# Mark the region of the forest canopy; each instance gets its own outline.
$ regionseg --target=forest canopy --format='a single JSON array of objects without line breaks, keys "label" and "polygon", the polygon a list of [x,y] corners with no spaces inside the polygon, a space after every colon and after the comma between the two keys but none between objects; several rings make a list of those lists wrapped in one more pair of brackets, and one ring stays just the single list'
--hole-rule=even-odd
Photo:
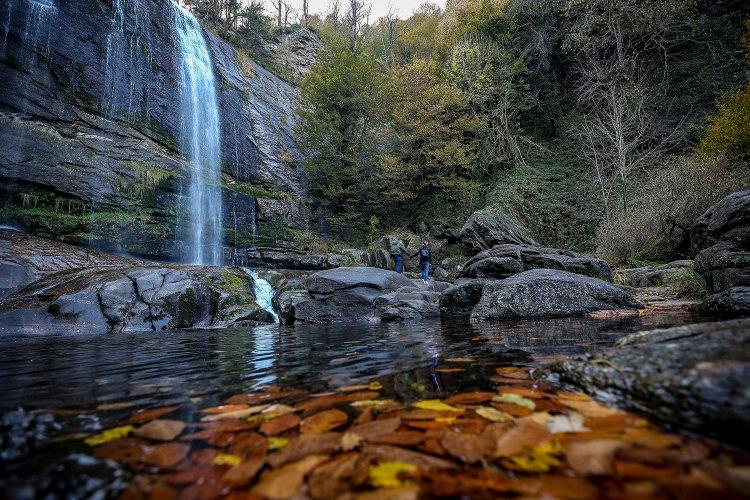
[{"label": "forest canopy", "polygon": [[[376,230],[459,225],[474,211],[485,207],[509,214],[545,245],[597,252],[615,262],[662,261],[688,254],[690,226],[697,216],[727,193],[750,185],[750,91],[747,47],[750,6],[742,1],[653,0],[449,0],[445,10],[427,2],[407,20],[392,14],[372,20],[365,1],[334,2],[326,18],[301,15],[296,20],[314,30],[325,43],[316,63],[301,83],[302,104],[297,132],[307,154],[305,169],[314,207],[313,217],[321,231],[344,240],[366,242]],[[281,27],[283,19],[272,12],[265,25]]]}]

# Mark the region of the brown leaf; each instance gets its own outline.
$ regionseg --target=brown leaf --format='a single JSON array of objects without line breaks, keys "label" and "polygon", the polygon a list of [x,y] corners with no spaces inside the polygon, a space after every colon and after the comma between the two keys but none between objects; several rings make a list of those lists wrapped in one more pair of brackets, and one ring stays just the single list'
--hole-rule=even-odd
[{"label": "brown leaf", "polygon": [[401,419],[398,417],[392,418],[375,420],[371,422],[351,427],[348,432],[356,434],[366,440],[373,439],[380,435],[394,432],[401,426]]},{"label": "brown leaf", "polygon": [[421,479],[421,483],[424,489],[425,496],[430,498],[439,497],[477,497],[482,498],[494,496],[504,498],[509,496],[508,494],[515,491],[513,479],[506,476],[481,469],[463,469],[460,474],[442,469],[434,470],[419,471],[414,475]]},{"label": "brown leaf", "polygon": [[401,486],[403,487],[387,488],[382,488],[361,493],[357,493],[354,497],[355,500],[416,500],[419,496],[419,489],[415,486]]},{"label": "brown leaf", "polygon": [[368,476],[370,460],[358,453],[345,453],[335,457],[331,460],[314,470],[309,479],[308,483],[310,495],[314,498],[319,499],[335,498],[349,490],[362,484],[367,480]]},{"label": "brown leaf", "polygon": [[438,368],[434,371],[441,373],[451,373],[462,372],[466,370],[463,368]]},{"label": "brown leaf", "polygon": [[451,462],[418,452],[394,446],[376,445],[364,445],[361,450],[363,454],[376,460],[385,461],[392,461],[408,463],[420,468],[455,468],[456,466]]},{"label": "brown leaf", "polygon": [[400,417],[405,420],[434,420],[439,418],[450,417],[454,417],[456,416],[455,412],[444,411],[426,410],[418,409],[414,410],[405,411],[400,413]]},{"label": "brown leaf", "polygon": [[210,414],[201,418],[201,422],[208,422],[231,419],[239,419],[260,413],[269,407],[269,405],[258,405],[260,406],[247,407],[236,410]]},{"label": "brown leaf", "polygon": [[166,481],[171,484],[178,485],[187,485],[197,483],[209,483],[214,484],[219,482],[221,478],[221,470],[211,465],[200,465],[202,466],[192,467],[186,470],[164,476]]},{"label": "brown leaf", "polygon": [[505,432],[497,439],[494,455],[496,457],[504,457],[519,454],[530,448],[538,445],[550,436],[550,434],[547,428],[530,419],[521,419]]},{"label": "brown leaf", "polygon": [[625,430],[623,440],[646,447],[656,449],[665,449],[679,445],[682,441],[679,436],[662,433],[655,430],[643,428],[630,428]]},{"label": "brown leaf", "polygon": [[131,415],[127,423],[130,424],[141,424],[161,417],[169,414],[177,410],[180,406],[169,406],[167,407],[144,409],[138,410]]},{"label": "brown leaf", "polygon": [[682,469],[678,467],[662,468],[654,467],[650,465],[646,465],[636,462],[625,461],[616,459],[614,462],[614,471],[616,475],[628,478],[635,478],[642,479],[647,478],[661,480],[667,480],[680,474]]},{"label": "brown leaf", "polygon": [[441,444],[450,454],[466,463],[473,463],[477,462],[485,456],[490,455],[494,450],[494,443],[483,439],[479,435],[469,434],[463,434],[455,432],[446,432],[441,440]]},{"label": "brown leaf", "polygon": [[292,461],[298,460],[308,455],[317,454],[328,454],[340,450],[342,434],[340,433],[330,432],[332,433],[319,434],[301,435],[297,438],[292,440],[278,452],[272,454],[267,457],[267,462],[275,468]]},{"label": "brown leaf", "polygon": [[298,426],[301,420],[299,416],[290,413],[267,421],[262,424],[260,429],[262,433],[268,436],[274,436],[292,429]]},{"label": "brown leaf", "polygon": [[613,470],[613,461],[616,451],[626,445],[623,441],[614,440],[596,440],[584,442],[572,443],[567,447],[566,454],[568,463],[571,468],[578,473],[584,475],[598,475],[611,474]]},{"label": "brown leaf", "polygon": [[135,403],[131,402],[118,402],[116,403],[100,404],[96,407],[97,411],[111,411],[125,409],[135,406]]},{"label": "brown leaf", "polygon": [[262,475],[258,483],[252,490],[252,492],[271,499],[282,499],[289,498],[297,492],[303,483],[305,476],[309,473],[316,467],[329,458],[324,455],[312,455],[295,462],[291,463],[278,469],[269,471]]},{"label": "brown leaf", "polygon": [[179,499],[182,500],[212,500],[217,498],[221,495],[222,485],[217,482],[213,483],[201,483],[191,484],[181,492]]},{"label": "brown leaf", "polygon": [[518,492],[526,494],[535,498],[551,498],[582,499],[597,498],[599,495],[597,489],[590,483],[584,479],[579,477],[572,477],[549,475],[542,475],[537,477],[518,478],[514,482],[514,487]]},{"label": "brown leaf", "polygon": [[300,390],[290,390],[288,391],[270,392],[270,391],[259,393],[248,393],[235,395],[227,400],[225,404],[233,404],[256,405],[260,403],[266,403],[286,398],[297,397],[305,394],[305,392]]},{"label": "brown leaf", "polygon": [[249,405],[245,404],[226,404],[220,406],[204,408],[198,411],[201,413],[214,415],[218,414],[234,412],[242,410],[249,408]]},{"label": "brown leaf", "polygon": [[233,467],[224,474],[222,481],[229,486],[234,488],[243,486],[249,483],[256,475],[262,467],[264,463],[263,458],[251,458],[251,459]]},{"label": "brown leaf", "polygon": [[144,464],[164,469],[173,468],[189,454],[189,446],[181,443],[167,443],[153,446],[143,457],[142,461]]},{"label": "brown leaf", "polygon": [[424,433],[415,431],[397,431],[399,432],[394,432],[382,434],[369,439],[370,442],[378,444],[405,446],[414,446],[421,443],[427,439]]},{"label": "brown leaf", "polygon": [[95,448],[94,456],[99,459],[110,459],[129,467],[134,467],[139,464],[143,456],[150,448],[145,441],[135,438],[125,438],[105,443]]},{"label": "brown leaf", "polygon": [[238,435],[232,446],[231,450],[235,454],[246,457],[251,457],[262,458],[266,456],[268,449],[268,439],[258,434],[249,432]]},{"label": "brown leaf", "polygon": [[375,413],[372,408],[367,408],[357,416],[353,422],[353,425],[357,425],[366,423],[370,422],[374,419]]},{"label": "brown leaf", "polygon": [[531,415],[533,412],[533,410],[516,404],[508,403],[492,403],[492,407],[493,406],[500,411],[507,413],[515,417],[523,417]]},{"label": "brown leaf", "polygon": [[326,410],[303,419],[300,425],[300,431],[304,434],[321,434],[329,431],[346,423],[348,420],[346,413],[335,409],[330,410]]},{"label": "brown leaf", "polygon": [[515,394],[524,397],[534,399],[539,399],[548,395],[542,391],[536,389],[514,386],[501,389],[503,394]]},{"label": "brown leaf", "polygon": [[476,392],[467,392],[454,395],[443,401],[447,404],[452,405],[456,404],[467,405],[474,405],[484,403],[490,401],[495,394],[490,392],[474,391]]},{"label": "brown leaf", "polygon": [[336,390],[342,392],[348,392],[363,391],[368,389],[368,385],[366,384],[362,384],[364,385],[351,385],[338,387]]},{"label": "brown leaf", "polygon": [[419,446],[419,450],[420,449],[434,455],[445,455],[447,452],[442,446],[437,438],[428,438]]},{"label": "brown leaf", "polygon": [[186,426],[184,422],[177,420],[156,419],[158,420],[153,420],[137,429],[134,433],[137,436],[156,441],[171,441],[173,440],[182,433]]},{"label": "brown leaf", "polygon": [[335,393],[325,396],[311,398],[295,405],[295,408],[305,411],[320,410],[329,408],[356,401],[371,400],[379,397],[379,393],[375,391],[360,391],[348,393]]},{"label": "brown leaf", "polygon": [[582,401],[574,399],[562,399],[558,400],[564,405],[577,411],[588,418],[594,418],[611,416],[623,413],[618,410],[613,409],[602,404],[592,400],[588,401]]}]

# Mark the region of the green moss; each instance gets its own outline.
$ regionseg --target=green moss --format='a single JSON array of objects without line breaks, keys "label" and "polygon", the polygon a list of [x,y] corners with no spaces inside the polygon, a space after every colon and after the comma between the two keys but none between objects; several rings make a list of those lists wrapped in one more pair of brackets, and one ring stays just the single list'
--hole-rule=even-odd
[{"label": "green moss", "polygon": [[187,328],[194,325],[198,317],[196,292],[193,288],[189,288],[178,298],[177,310],[175,316],[175,326],[178,328]]},{"label": "green moss", "polygon": [[704,279],[693,269],[682,269],[667,277],[667,283],[678,296],[694,298],[701,298],[707,296],[707,285]]},{"label": "green moss", "polygon": [[138,114],[135,114],[130,117],[130,122],[133,126],[156,140],[168,148],[174,151],[178,151],[178,147],[177,140],[158,122],[152,119],[151,117]]}]

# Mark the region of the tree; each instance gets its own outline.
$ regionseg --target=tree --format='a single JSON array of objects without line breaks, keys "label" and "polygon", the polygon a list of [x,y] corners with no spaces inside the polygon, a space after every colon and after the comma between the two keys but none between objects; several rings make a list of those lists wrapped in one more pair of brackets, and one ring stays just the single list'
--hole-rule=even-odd
[{"label": "tree", "polygon": [[349,4],[348,10],[345,16],[345,24],[348,32],[350,48],[351,51],[356,53],[363,29],[369,24],[369,18],[371,10],[370,6],[363,0],[349,0]]},{"label": "tree", "polygon": [[305,165],[306,175],[320,214],[329,220],[334,231],[340,235],[352,238],[365,233],[371,216],[374,199],[373,193],[377,175],[376,161],[379,153],[380,133],[388,107],[385,101],[389,91],[388,80],[374,60],[365,54],[354,54],[346,41],[335,37],[328,40],[316,63],[301,84],[301,104],[298,131],[300,140],[308,155]]}]

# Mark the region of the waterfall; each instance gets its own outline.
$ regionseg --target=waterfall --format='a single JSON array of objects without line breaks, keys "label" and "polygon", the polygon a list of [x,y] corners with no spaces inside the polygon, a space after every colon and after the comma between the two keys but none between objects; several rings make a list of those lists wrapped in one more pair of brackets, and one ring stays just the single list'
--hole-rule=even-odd
[{"label": "waterfall", "polygon": [[187,203],[189,214],[188,261],[194,264],[209,265],[218,265],[221,261],[222,231],[222,207],[220,183],[220,130],[215,78],[211,59],[201,26],[194,16],[173,2],[180,58],[181,128],[181,148],[191,164],[190,184]]},{"label": "waterfall", "polygon": [[272,302],[273,294],[273,289],[271,285],[267,280],[260,278],[258,272],[248,268],[241,268],[253,279],[254,289],[254,294],[256,298],[256,303],[263,309],[269,312],[273,317],[275,323],[279,323],[279,319],[273,308]]},{"label": "waterfall", "polygon": [[13,14],[16,9],[21,10],[21,6],[15,4],[20,1],[25,3],[26,15],[23,21],[23,31],[21,35],[21,42],[23,46],[33,51],[31,57],[31,64],[36,63],[36,53],[41,51],[45,63],[49,59],[51,46],[52,18],[57,12],[57,7],[54,0],[8,0],[3,22],[3,50],[6,50]]}]

